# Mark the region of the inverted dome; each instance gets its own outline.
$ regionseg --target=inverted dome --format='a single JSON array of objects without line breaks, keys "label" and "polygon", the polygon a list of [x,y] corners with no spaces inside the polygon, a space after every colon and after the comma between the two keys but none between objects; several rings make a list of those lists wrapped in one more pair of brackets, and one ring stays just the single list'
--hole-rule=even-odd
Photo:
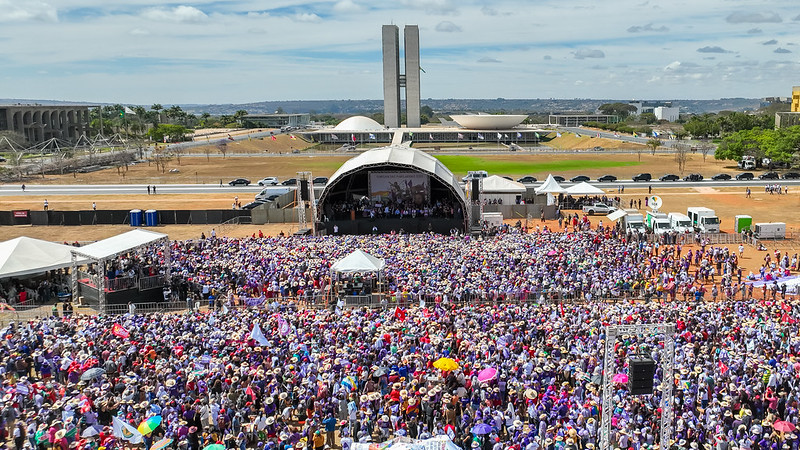
[{"label": "inverted dome", "polygon": [[333,128],[336,130],[347,131],[371,131],[382,130],[384,127],[374,120],[364,116],[354,116],[346,119]]},{"label": "inverted dome", "polygon": [[463,128],[479,130],[508,129],[515,127],[524,121],[529,116],[525,115],[500,115],[478,114],[468,114],[466,115],[451,115],[452,120],[456,122]]}]

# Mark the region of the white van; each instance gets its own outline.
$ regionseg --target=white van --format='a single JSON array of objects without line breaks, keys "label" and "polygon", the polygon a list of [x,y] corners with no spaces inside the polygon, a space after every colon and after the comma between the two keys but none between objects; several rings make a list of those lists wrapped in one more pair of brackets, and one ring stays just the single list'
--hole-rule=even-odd
[{"label": "white van", "polygon": [[760,239],[784,239],[786,235],[786,223],[756,223],[754,226],[754,235]]},{"label": "white van", "polygon": [[468,171],[468,173],[464,178],[463,176],[462,181],[467,182],[471,180],[476,179],[487,178],[488,176],[488,172],[484,170],[479,170],[477,171]]},{"label": "white van", "polygon": [[680,233],[686,233],[694,230],[693,229],[691,219],[687,215],[680,213],[672,212],[667,215],[670,221],[671,227],[676,231]]}]

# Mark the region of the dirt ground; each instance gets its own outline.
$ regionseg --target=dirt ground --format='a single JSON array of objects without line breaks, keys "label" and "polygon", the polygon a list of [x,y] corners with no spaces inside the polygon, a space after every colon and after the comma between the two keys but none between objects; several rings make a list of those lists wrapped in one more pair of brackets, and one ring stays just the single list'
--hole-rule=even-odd
[{"label": "dirt ground", "polygon": [[599,137],[589,134],[583,134],[579,138],[573,133],[564,132],[561,137],[557,137],[557,135],[554,131],[546,136],[553,139],[544,144],[558,149],[571,150],[591,149],[597,146],[603,147],[605,149],[646,149],[647,145]]}]

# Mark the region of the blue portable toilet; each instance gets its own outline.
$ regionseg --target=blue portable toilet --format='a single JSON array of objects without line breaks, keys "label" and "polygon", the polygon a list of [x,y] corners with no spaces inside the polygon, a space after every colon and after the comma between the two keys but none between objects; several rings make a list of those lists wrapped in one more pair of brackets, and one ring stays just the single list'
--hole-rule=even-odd
[{"label": "blue portable toilet", "polygon": [[130,225],[133,227],[138,227],[142,226],[142,211],[139,209],[135,209],[130,211]]},{"label": "blue portable toilet", "polygon": [[158,225],[158,214],[156,210],[151,209],[145,211],[145,225],[149,227],[159,226]]}]

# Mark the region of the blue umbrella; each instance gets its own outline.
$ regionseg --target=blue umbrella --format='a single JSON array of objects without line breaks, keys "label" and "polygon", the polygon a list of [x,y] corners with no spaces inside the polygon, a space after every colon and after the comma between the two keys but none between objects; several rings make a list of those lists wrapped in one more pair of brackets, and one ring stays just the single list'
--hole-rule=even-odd
[{"label": "blue umbrella", "polygon": [[489,424],[483,423],[479,423],[472,428],[472,433],[476,435],[482,435],[489,434],[492,432],[492,428]]}]

